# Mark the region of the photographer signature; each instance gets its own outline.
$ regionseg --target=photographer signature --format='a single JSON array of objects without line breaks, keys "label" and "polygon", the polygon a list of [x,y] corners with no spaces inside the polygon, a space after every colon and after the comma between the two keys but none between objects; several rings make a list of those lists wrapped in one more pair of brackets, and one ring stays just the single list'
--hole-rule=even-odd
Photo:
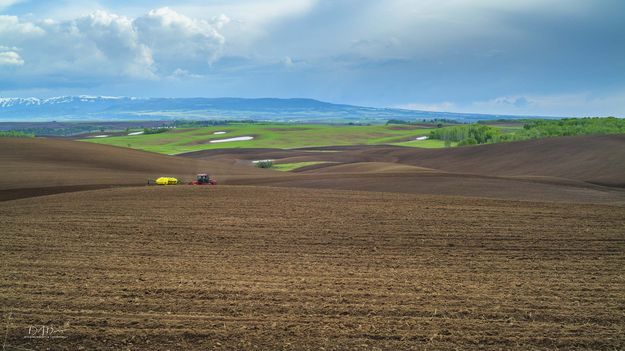
[{"label": "photographer signature", "polygon": [[44,325],[37,326],[29,326],[28,330],[28,334],[23,337],[29,339],[62,339],[67,337],[62,334],[66,331],[65,330],[57,327]]}]

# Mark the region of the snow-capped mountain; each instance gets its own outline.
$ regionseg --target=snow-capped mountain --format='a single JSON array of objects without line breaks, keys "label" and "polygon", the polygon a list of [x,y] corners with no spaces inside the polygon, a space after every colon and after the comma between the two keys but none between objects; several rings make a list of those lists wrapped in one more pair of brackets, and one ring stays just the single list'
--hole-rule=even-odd
[{"label": "snow-capped mountain", "polygon": [[83,96],[62,96],[43,99],[35,98],[12,98],[0,97],[0,121],[45,121],[144,120],[203,119],[245,119],[283,121],[352,121],[356,122],[381,121],[392,119],[401,119],[406,120],[444,118],[448,119],[467,120],[505,118],[513,116],[465,114],[420,111],[386,108],[375,108],[329,103],[311,99],[287,99],[265,98],[256,99],[234,98],[145,98],[81,95]]},{"label": "snow-capped mountain", "polygon": [[57,104],[65,103],[84,102],[91,102],[106,101],[126,99],[137,99],[135,98],[101,96],[94,96],[83,95],[79,96],[64,96],[41,99],[32,97],[26,98],[6,98],[0,97],[0,107],[6,108],[16,106],[25,106]]}]

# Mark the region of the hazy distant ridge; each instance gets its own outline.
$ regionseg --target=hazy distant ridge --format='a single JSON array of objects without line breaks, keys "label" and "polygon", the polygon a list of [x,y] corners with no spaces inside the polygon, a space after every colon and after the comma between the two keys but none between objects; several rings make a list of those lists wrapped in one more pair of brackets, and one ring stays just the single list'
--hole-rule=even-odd
[{"label": "hazy distant ridge", "polygon": [[298,98],[290,99],[264,98],[251,99],[243,98],[147,98],[96,96],[63,96],[46,99],[30,98],[0,98],[0,121],[46,121],[55,120],[59,121],[84,120],[160,120],[183,119],[247,119],[281,121],[302,121],[321,122],[325,121],[362,122],[382,121],[389,119],[402,119],[407,120],[440,118],[466,120],[518,118],[518,116],[448,113],[385,108],[375,108],[329,103],[311,99]]}]

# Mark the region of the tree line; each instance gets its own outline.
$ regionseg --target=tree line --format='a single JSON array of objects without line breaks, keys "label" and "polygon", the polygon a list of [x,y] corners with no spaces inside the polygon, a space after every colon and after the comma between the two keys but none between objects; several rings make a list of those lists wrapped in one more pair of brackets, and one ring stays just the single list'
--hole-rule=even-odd
[{"label": "tree line", "polygon": [[541,119],[523,120],[523,128],[508,133],[504,133],[498,128],[482,124],[475,124],[446,127],[433,130],[430,134],[431,139],[443,140],[446,146],[451,146],[452,143],[458,143],[458,146],[483,144],[512,141],[518,141],[560,136],[593,135],[625,134],[625,119],[610,117],[588,117],[584,118],[568,118],[556,120],[547,120]]}]

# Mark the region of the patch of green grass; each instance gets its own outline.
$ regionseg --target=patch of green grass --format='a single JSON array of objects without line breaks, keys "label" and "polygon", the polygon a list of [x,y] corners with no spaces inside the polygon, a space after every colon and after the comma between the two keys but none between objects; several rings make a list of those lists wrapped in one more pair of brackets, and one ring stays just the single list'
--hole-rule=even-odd
[{"label": "patch of green grass", "polygon": [[[445,146],[445,142],[441,140],[429,139],[425,140],[415,140],[397,143],[394,143],[393,145],[413,147],[420,148],[444,148]],[[457,145],[457,143],[453,142],[452,142],[450,146],[453,147]]]},{"label": "patch of green grass", "polygon": [[0,131],[0,137],[5,137],[24,138],[34,138],[35,136],[34,134],[30,133],[26,133],[19,131]]},{"label": "patch of green grass", "polygon": [[332,163],[334,162],[318,161],[310,161],[308,162],[287,163],[281,164],[273,164],[272,169],[274,169],[280,171],[290,171],[294,170],[308,166],[319,164],[328,163]]},{"label": "patch of green grass", "polygon": [[[418,127],[405,129],[390,125],[356,126],[342,125],[268,123],[256,123],[250,124],[234,123],[228,125],[197,128],[181,128],[169,130],[163,133],[142,135],[81,139],[90,142],[125,147],[166,154],[174,154],[211,149],[234,148],[279,148],[284,149],[310,147],[351,145],[397,144],[421,136],[429,135],[430,130]],[[236,137],[253,136],[254,140],[215,143],[209,141]],[[228,133],[218,135],[213,133],[223,131]]]}]

